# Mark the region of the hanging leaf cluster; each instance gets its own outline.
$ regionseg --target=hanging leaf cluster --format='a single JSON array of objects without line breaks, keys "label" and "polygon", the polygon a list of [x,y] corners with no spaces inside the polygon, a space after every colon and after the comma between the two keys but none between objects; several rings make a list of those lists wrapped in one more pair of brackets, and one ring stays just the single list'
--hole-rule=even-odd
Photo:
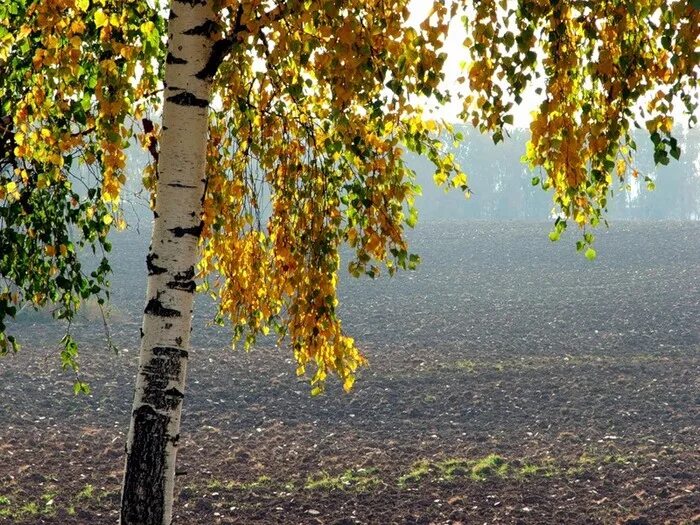
[{"label": "hanging leaf cluster", "polygon": [[[6,331],[6,320],[28,304],[36,309],[55,304],[54,316],[71,320],[84,299],[95,296],[101,304],[108,296],[109,251],[108,230],[114,225],[124,226],[118,207],[122,185],[125,181],[126,149],[132,132],[130,122],[145,109],[158,88],[159,61],[162,56],[163,18],[145,2],[69,0],[13,1],[0,4],[0,277],[0,354],[17,348],[17,341]],[[76,352],[69,336],[61,354],[63,368],[76,368]],[[77,255],[88,246],[98,258],[89,270]]]},{"label": "hanging leaf cluster", "polygon": [[[531,136],[524,159],[534,168],[539,167],[547,174],[542,179],[543,188],[552,189],[559,217],[551,236],[557,238],[570,218],[581,227],[599,224],[612,190],[613,181],[638,174],[633,165],[633,152],[637,148],[630,131],[635,127],[646,127],[654,144],[654,159],[657,164],[668,164],[670,157],[678,159],[681,151],[672,133],[677,106],[686,114],[689,126],[697,125],[698,79],[700,72],[700,3],[691,1],[642,0],[566,1],[532,0],[487,0],[478,2],[465,2],[467,37],[465,48],[469,56],[468,81],[470,96],[466,98],[463,116],[482,131],[493,132],[495,141],[502,141],[504,132],[513,121],[513,109],[526,95],[541,94],[541,102],[530,124]],[[593,236],[589,232],[577,246],[591,258]]]},{"label": "hanging leaf cluster", "polygon": [[234,41],[215,81],[215,109],[212,113],[208,159],[208,186],[204,204],[202,275],[207,275],[209,289],[219,300],[219,318],[231,321],[236,335],[250,345],[258,334],[273,331],[290,341],[301,375],[309,364],[313,365],[312,392],[319,392],[329,371],[338,375],[347,390],[353,385],[356,368],[364,362],[352,339],[344,334],[337,313],[337,289],[342,244],[352,248],[349,273],[377,277],[382,267],[391,274],[398,268],[416,267],[418,257],[409,253],[403,227],[414,225],[417,214],[412,202],[419,189],[404,159],[406,150],[428,155],[443,183],[466,188],[466,179],[450,154],[445,151],[439,133],[444,126],[424,117],[415,95],[441,102],[448,96],[441,87],[442,69],[446,56],[441,49],[452,13],[437,1],[427,23],[417,29],[407,28],[407,1],[292,1],[271,9],[263,2],[229,2],[221,12],[222,38]]}]

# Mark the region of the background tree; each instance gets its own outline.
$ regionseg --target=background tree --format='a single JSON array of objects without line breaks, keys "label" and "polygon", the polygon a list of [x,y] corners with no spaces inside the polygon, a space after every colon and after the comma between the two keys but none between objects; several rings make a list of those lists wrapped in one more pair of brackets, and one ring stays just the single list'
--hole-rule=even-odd
[{"label": "background tree", "polygon": [[[440,139],[451,129],[430,119],[421,107],[450,100],[442,83],[445,54],[441,49],[452,18],[462,6],[467,14],[469,67],[466,116],[499,141],[512,121],[511,110],[534,79],[541,78],[545,97],[532,123],[528,159],[544,170],[543,185],[552,189],[562,214],[583,226],[598,223],[614,176],[623,177],[630,160],[630,128],[638,102],[651,95],[646,122],[655,145],[655,160],[662,163],[681,154],[671,133],[673,102],[680,97],[690,114],[697,107],[698,12],[690,2],[546,2],[434,2],[432,12],[418,28],[407,27],[407,1],[267,1],[173,2],[166,13],[143,1],[15,0],[0,6],[0,94],[2,105],[2,276],[0,322],[21,303],[61,305],[57,313],[70,319],[82,298],[104,294],[107,259],[93,275],[84,276],[75,249],[84,244],[110,249],[105,236],[112,225],[122,225],[118,198],[124,182],[125,149],[135,132],[155,159],[144,179],[153,192],[155,218],[139,372],[129,440],[122,510],[122,523],[169,523],[181,403],[183,395],[195,276],[219,299],[219,320],[232,322],[235,337],[250,345],[258,334],[274,330],[290,343],[302,375],[313,364],[312,393],[320,392],[328,372],[337,374],[349,389],[363,360],[352,339],[345,335],[336,314],[340,246],[345,242],[355,250],[349,273],[376,276],[383,265],[389,272],[416,265],[418,258],[409,254],[402,228],[416,222],[414,174],[404,162],[406,150],[427,156],[434,165],[436,183],[468,191],[467,180]],[[63,356],[65,365],[75,367],[75,343],[67,336]],[[93,177],[74,177],[80,162],[95,168]],[[14,344],[2,326],[0,343],[5,351]],[[558,218],[553,239],[567,224]],[[162,107],[162,126],[152,124]],[[581,248],[593,242],[586,231]]]}]

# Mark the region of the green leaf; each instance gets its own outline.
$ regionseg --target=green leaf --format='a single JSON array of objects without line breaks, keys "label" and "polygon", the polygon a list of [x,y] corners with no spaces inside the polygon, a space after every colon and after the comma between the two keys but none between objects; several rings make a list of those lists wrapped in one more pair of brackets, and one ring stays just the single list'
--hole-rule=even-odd
[{"label": "green leaf", "polygon": [[416,208],[412,207],[409,211],[409,215],[406,219],[406,223],[410,228],[414,228],[416,226],[418,219],[418,212]]},{"label": "green leaf", "polygon": [[74,395],[82,394],[89,395],[91,391],[91,390],[88,384],[82,381],[78,380],[77,379],[73,386]]},{"label": "green leaf", "polygon": [[596,259],[597,255],[596,251],[592,248],[588,248],[585,253],[585,257],[589,260],[592,261]]}]

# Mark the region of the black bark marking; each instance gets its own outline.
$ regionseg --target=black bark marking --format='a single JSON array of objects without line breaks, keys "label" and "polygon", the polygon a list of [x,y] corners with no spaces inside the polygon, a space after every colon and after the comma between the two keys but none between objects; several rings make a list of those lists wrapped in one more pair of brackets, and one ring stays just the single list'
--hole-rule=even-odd
[{"label": "black bark marking", "polygon": [[177,18],[178,18],[178,16],[172,8],[171,9],[169,17],[169,20],[173,20]]},{"label": "black bark marking", "polygon": [[159,214],[154,210],[153,212],[154,218],[155,219],[159,218]]},{"label": "black bark marking", "polygon": [[176,344],[180,346],[182,345],[182,337],[178,336],[175,340]]},{"label": "black bark marking", "polygon": [[187,228],[177,227],[168,230],[176,237],[180,238],[186,235],[191,235],[199,238],[201,234],[203,227],[201,223],[199,225]]},{"label": "black bark marking", "polygon": [[[149,135],[148,138],[147,148],[155,162],[157,168],[159,157],[159,150],[157,138],[153,135]],[[145,134],[152,134],[155,129],[153,122],[147,118],[142,118],[142,124]]]},{"label": "black bark marking", "polygon": [[183,272],[179,272],[175,274],[174,278],[177,280],[189,280],[193,279],[195,274],[195,270],[194,266],[192,266]]},{"label": "black bark marking", "polygon": [[175,2],[189,5],[193,7],[197,5],[205,5],[207,0],[175,0]]},{"label": "black bark marking", "polygon": [[198,188],[195,186],[178,183],[170,183],[166,186],[180,188],[194,189]]},{"label": "black bark marking", "polygon": [[[224,59],[232,50],[235,44],[242,41],[249,33],[247,25],[243,23],[243,3],[239,3],[234,22],[228,32],[231,38],[224,38],[217,41],[213,44],[211,53],[204,67],[195,76],[202,80],[209,80],[214,77]],[[268,12],[256,18],[262,20],[269,22],[273,22],[281,20],[287,13],[287,2],[278,2],[278,5]]]},{"label": "black bark marking", "polygon": [[148,276],[157,275],[167,272],[165,268],[157,266],[154,261],[160,257],[154,253],[149,253],[146,259],[147,264]]},{"label": "black bark marking", "polygon": [[174,317],[181,317],[181,313],[177,310],[168,308],[163,305],[160,301],[158,297],[149,300],[145,309],[143,313],[163,317],[169,318]]},{"label": "black bark marking", "polygon": [[186,106],[191,106],[205,108],[210,104],[207,100],[198,98],[190,92],[184,91],[179,94],[171,96],[166,98],[166,100],[175,104]]},{"label": "black bark marking", "polygon": [[144,333],[142,328],[138,329],[140,330],[140,338],[143,338],[145,334]]},{"label": "black bark marking", "polygon": [[188,63],[187,60],[181,59],[183,58],[176,57],[170,52],[169,51],[166,57],[166,64],[179,64],[183,65]]},{"label": "black bark marking", "polygon": [[176,388],[172,387],[168,388],[171,381],[181,382],[183,372],[183,364],[187,361],[188,352],[174,347],[153,347],[152,352],[153,356],[148,363],[142,367],[141,374],[144,378],[143,402],[148,404],[159,410],[168,411],[175,409],[182,401],[184,394]]},{"label": "black bark marking", "polygon": [[134,440],[127,458],[123,497],[121,507],[121,525],[162,525],[165,501],[165,472],[166,468],[165,455],[168,438],[167,435],[168,417],[158,413],[150,406],[143,406],[134,411]]},{"label": "black bark marking", "polygon": [[208,38],[217,33],[220,29],[219,25],[215,21],[207,20],[207,21],[184,32],[185,35],[195,35],[204,36]]},{"label": "black bark marking", "polygon": [[224,59],[231,51],[234,44],[234,40],[224,38],[215,42],[213,45],[211,53],[204,67],[199,72],[195,74],[195,77],[201,80],[210,80],[214,77]]},{"label": "black bark marking", "polygon": [[195,271],[193,265],[185,271],[176,273],[173,277],[173,279],[166,284],[170,289],[176,289],[192,293],[194,293],[196,286],[194,279]]},{"label": "black bark marking", "polygon": [[172,387],[164,392],[166,395],[174,398],[178,398],[183,399],[184,397],[184,393],[183,393],[176,388]]},{"label": "black bark marking", "polygon": [[224,59],[231,51],[237,40],[241,38],[244,30],[247,30],[247,26],[243,24],[243,4],[239,3],[233,26],[230,33],[234,38],[224,38],[214,42],[210,55],[205,65],[202,70],[194,75],[201,80],[212,80]]},{"label": "black bark marking", "polygon": [[195,282],[193,280],[187,281],[177,281],[173,280],[175,281],[170,281],[165,284],[169,289],[178,290],[184,291],[190,293],[194,293],[196,286]]},{"label": "black bark marking", "polygon": [[171,347],[152,347],[151,352],[156,356],[176,356],[180,358],[188,358],[189,353],[185,350],[177,348]]}]

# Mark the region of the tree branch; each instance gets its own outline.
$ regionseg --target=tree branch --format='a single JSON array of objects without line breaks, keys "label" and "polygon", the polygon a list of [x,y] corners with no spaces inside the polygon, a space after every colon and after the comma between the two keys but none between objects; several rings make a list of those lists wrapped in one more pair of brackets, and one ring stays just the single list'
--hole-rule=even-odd
[{"label": "tree branch", "polygon": [[[243,13],[243,4],[241,3],[238,7],[234,24],[230,35],[214,43],[210,57],[202,70],[195,75],[200,79],[208,79],[213,78],[223,61],[237,43],[242,42],[244,38],[250,35],[247,25],[242,23]],[[257,17],[256,20],[260,22],[267,23],[275,22],[281,20],[287,12],[286,2],[280,2],[277,6],[266,13]]]}]

